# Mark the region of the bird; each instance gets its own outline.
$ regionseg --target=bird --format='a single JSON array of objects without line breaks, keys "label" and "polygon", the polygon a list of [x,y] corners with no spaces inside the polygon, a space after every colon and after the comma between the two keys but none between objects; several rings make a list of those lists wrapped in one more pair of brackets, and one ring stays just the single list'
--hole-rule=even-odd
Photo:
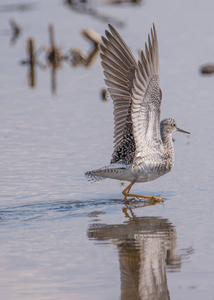
[{"label": "bird", "polygon": [[140,58],[137,62],[124,40],[113,26],[109,24],[109,30],[105,30],[106,37],[102,36],[102,43],[100,46],[101,51],[100,55],[106,83],[108,91],[113,102],[114,112],[114,148],[110,164],[104,167],[94,170],[85,172],[87,178],[95,181],[107,178],[116,179],[122,181],[129,181],[130,183],[122,192],[125,197],[124,200],[128,197],[145,198],[154,200],[161,199],[155,196],[150,196],[135,194],[130,192],[133,185],[137,182],[146,182],[154,180],[170,172],[174,164],[174,151],[172,135],[175,131],[191,134],[189,132],[178,128],[176,121],[170,117],[160,121],[162,94],[159,81],[159,53],[156,29],[153,22],[150,34],[148,34],[148,43],[145,43],[145,50],[140,52]]}]

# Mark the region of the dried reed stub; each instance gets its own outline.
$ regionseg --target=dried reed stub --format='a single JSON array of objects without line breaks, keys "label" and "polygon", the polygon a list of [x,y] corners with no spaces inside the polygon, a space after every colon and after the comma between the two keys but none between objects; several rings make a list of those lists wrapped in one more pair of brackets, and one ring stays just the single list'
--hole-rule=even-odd
[{"label": "dried reed stub", "polygon": [[201,67],[200,72],[202,74],[209,75],[214,73],[214,64],[207,64],[209,65],[205,65]]}]

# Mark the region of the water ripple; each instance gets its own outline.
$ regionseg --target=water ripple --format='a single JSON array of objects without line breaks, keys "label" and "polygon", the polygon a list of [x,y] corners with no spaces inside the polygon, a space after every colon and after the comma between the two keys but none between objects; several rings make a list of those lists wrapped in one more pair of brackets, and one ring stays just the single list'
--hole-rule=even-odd
[{"label": "water ripple", "polygon": [[112,205],[122,204],[122,200],[91,200],[87,201],[58,201],[52,202],[32,203],[23,205],[19,205],[7,207],[0,209],[0,224],[6,224],[10,223],[11,224],[19,222],[25,222],[43,220],[43,221],[48,220],[61,218],[68,217],[81,217],[90,216],[94,211],[96,207],[96,209]]}]

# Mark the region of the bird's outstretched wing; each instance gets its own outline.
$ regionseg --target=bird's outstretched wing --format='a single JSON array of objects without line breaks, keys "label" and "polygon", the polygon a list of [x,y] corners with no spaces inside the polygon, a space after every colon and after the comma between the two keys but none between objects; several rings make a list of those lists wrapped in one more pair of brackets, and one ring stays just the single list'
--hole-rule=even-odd
[{"label": "bird's outstretched wing", "polygon": [[135,158],[142,157],[153,154],[153,150],[157,154],[159,149],[162,153],[162,145],[160,133],[160,118],[161,98],[162,100],[161,91],[159,85],[159,59],[157,35],[154,24],[151,30],[151,35],[148,36],[148,45],[145,43],[145,51],[141,51],[141,61],[138,62],[138,68],[135,74],[132,92],[132,101],[131,114],[135,144]]},{"label": "bird's outstretched wing", "polygon": [[135,75],[135,73],[138,67],[135,59],[128,47],[116,30],[115,30],[113,26],[109,25],[110,32],[105,30],[106,38],[102,36],[103,45],[101,45],[101,55],[103,70],[104,68],[105,81],[108,87],[109,92],[114,104],[114,151],[113,151],[111,163],[117,162],[121,160],[127,161],[127,157],[135,150],[131,118],[131,102],[132,92]]},{"label": "bird's outstretched wing", "polygon": [[114,130],[114,151],[112,155],[111,163],[117,162],[123,160],[126,162],[132,162],[134,157],[142,156],[146,156],[148,152],[151,153],[151,148],[160,141],[160,114],[161,94],[159,86],[159,69],[158,46],[156,33],[154,25],[151,31],[151,39],[149,35],[148,47],[146,43],[145,52],[141,51],[141,60],[137,63],[128,47],[114,27],[109,24],[110,32],[106,31],[106,38],[102,36],[103,45],[101,45],[101,57],[108,90],[114,103],[114,121],[115,125]]}]

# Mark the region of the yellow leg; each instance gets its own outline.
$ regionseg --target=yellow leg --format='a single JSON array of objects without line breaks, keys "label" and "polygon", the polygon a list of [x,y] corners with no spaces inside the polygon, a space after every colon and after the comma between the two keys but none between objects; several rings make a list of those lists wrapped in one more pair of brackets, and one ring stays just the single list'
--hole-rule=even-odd
[{"label": "yellow leg", "polygon": [[147,196],[143,195],[131,194],[129,193],[131,189],[131,188],[136,182],[136,180],[133,181],[124,189],[122,193],[123,193],[124,197],[125,195],[124,202],[127,198],[128,197],[134,197],[138,198],[151,199],[154,201],[162,202],[164,199],[153,196]]},{"label": "yellow leg", "polygon": [[131,187],[137,182],[135,180],[129,184],[122,192],[124,196],[125,196],[124,201],[126,200],[127,196],[129,196],[129,194]]}]

